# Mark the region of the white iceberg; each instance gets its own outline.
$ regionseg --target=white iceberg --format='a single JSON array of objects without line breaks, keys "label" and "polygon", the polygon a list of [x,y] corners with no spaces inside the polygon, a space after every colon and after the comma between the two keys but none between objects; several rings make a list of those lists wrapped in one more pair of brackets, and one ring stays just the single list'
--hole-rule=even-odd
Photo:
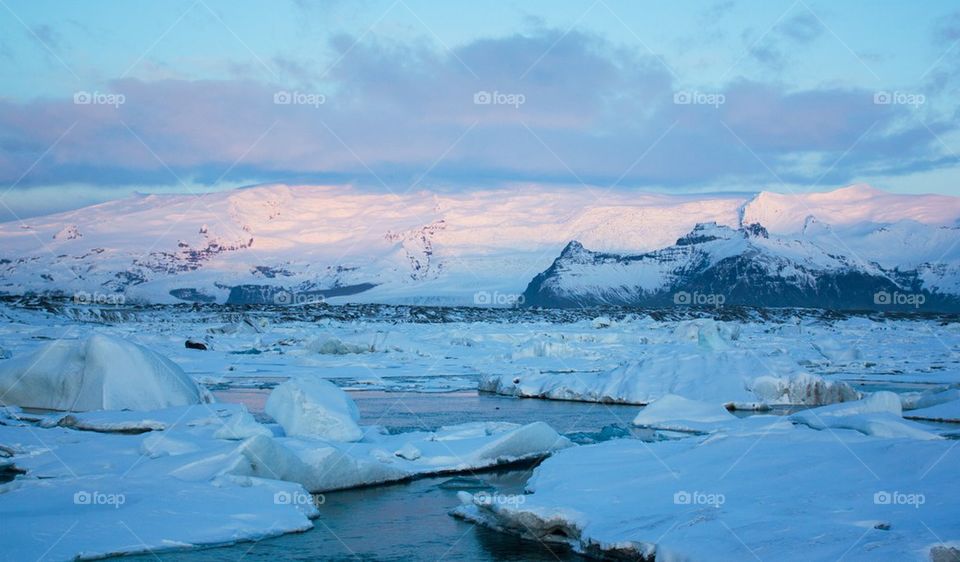
[{"label": "white iceberg", "polygon": [[83,476],[75,478],[48,480],[19,480],[0,486],[0,515],[5,529],[0,536],[0,553],[8,560],[64,560],[102,558],[121,554],[152,553],[206,546],[226,545],[308,530],[313,527],[311,520],[319,515],[317,508],[306,499],[312,497],[298,484],[262,479],[221,478],[213,482],[184,482],[162,477],[146,479]]},{"label": "white iceberg", "polygon": [[363,437],[363,433],[358,424],[359,412],[353,400],[341,389],[327,380],[316,378],[310,379],[303,377],[284,382],[273,389],[266,403],[265,411],[281,425],[288,436],[308,436],[339,441],[356,441]]},{"label": "white iceberg", "polygon": [[483,391],[516,396],[611,403],[646,404],[670,394],[678,395],[692,400],[720,402],[739,409],[758,409],[770,404],[823,404],[855,399],[860,395],[846,383],[830,381],[801,371],[798,365],[783,357],[761,357],[750,351],[734,350],[713,351],[710,347],[690,348],[654,354],[603,373],[578,372],[568,373],[533,373],[517,375],[499,374],[481,376],[478,388]]},{"label": "white iceberg", "polygon": [[881,391],[872,394],[861,400],[808,409],[791,415],[790,419],[814,429],[851,429],[874,437],[924,439],[940,439],[940,436],[927,430],[924,426],[903,419],[900,397],[893,392]]},{"label": "white iceberg", "polygon": [[672,394],[668,394],[652,402],[639,412],[633,421],[634,425],[656,429],[679,431],[700,432],[709,431],[721,424],[734,422],[739,419],[730,413],[726,408],[716,403],[703,402],[692,400]]},{"label": "white iceberg", "polygon": [[924,408],[909,411],[904,417],[908,419],[934,421],[956,423],[960,423],[960,400],[953,400],[955,401],[946,402]]},{"label": "white iceberg", "polygon": [[0,363],[0,403],[22,407],[66,411],[119,410],[123,409],[145,411],[209,401],[209,395],[173,362],[148,348],[113,336],[95,334],[80,340],[60,340],[49,343],[31,353]]},{"label": "white iceberg", "polygon": [[954,401],[960,400],[960,389],[956,388],[949,388],[945,390],[934,390],[921,393],[911,393],[900,395],[902,405],[904,410],[910,410],[923,409]]},{"label": "white iceberg", "polygon": [[[482,422],[441,428],[435,432],[414,432],[391,435],[368,431],[362,441],[347,443],[304,438],[287,438],[275,439],[256,437],[245,442],[236,450],[243,455],[243,462],[220,462],[232,474],[281,479],[300,483],[310,492],[322,492],[374,484],[399,481],[421,476],[475,470],[523,461],[536,460],[573,444],[543,422],[521,425],[501,422],[491,423]],[[185,471],[195,471],[200,464]]]},{"label": "white iceberg", "polygon": [[523,502],[489,502],[481,495],[464,494],[453,515],[502,531],[539,541],[564,544],[593,558],[679,560],[748,559],[775,560],[929,560],[934,549],[953,544],[960,538],[960,519],[955,498],[960,497],[960,483],[949,460],[950,441],[903,439],[892,449],[890,441],[844,430],[820,431],[784,423],[776,416],[756,416],[702,440],[695,438],[647,443],[627,438],[564,450],[543,461],[529,480]]},{"label": "white iceberg", "polygon": [[[306,530],[317,513],[310,493],[403,480],[425,475],[461,472],[541,458],[572,444],[544,424],[474,423],[442,428],[434,432],[414,432],[391,435],[368,429],[362,441],[349,443],[306,437],[273,437],[239,404],[202,404],[150,412],[96,412],[75,414],[78,422],[96,430],[82,431],[56,424],[62,415],[39,416],[54,421],[46,426],[18,421],[19,411],[10,410],[11,419],[0,425],[3,464],[21,474],[13,482],[0,486],[0,516],[6,526],[0,536],[0,553],[12,559],[37,559],[54,544],[47,557],[62,559],[218,545]],[[116,432],[118,427],[136,428],[147,433]],[[142,541],[123,531],[122,520]]]}]

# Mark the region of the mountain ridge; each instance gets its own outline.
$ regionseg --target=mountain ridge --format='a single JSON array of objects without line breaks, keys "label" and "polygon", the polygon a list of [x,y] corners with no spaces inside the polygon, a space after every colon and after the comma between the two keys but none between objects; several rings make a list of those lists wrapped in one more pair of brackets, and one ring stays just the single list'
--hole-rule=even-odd
[{"label": "mountain ridge", "polygon": [[[151,302],[223,302],[239,298],[232,287],[268,287],[272,290],[250,290],[249,294],[297,293],[308,299],[319,295],[331,302],[377,302],[399,304],[507,304],[514,301],[537,273],[546,270],[572,239],[593,251],[629,256],[668,248],[703,223],[736,229],[758,223],[768,236],[797,238],[822,246],[826,251],[877,262],[886,270],[916,270],[925,284],[946,292],[956,285],[950,265],[960,259],[953,250],[942,252],[956,236],[955,228],[960,222],[960,198],[937,195],[899,195],[860,185],[816,194],[739,193],[695,194],[612,192],[599,199],[586,191],[537,188],[440,194],[426,191],[397,195],[377,195],[339,186],[295,186],[276,184],[198,195],[141,195],[16,223],[0,223],[0,292],[8,294],[108,293]],[[479,294],[504,296],[484,301]]]}]

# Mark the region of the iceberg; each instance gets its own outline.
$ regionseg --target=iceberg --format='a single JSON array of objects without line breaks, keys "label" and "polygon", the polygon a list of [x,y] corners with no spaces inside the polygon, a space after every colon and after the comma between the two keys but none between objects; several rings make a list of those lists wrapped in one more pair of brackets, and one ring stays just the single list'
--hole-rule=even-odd
[{"label": "iceberg", "polygon": [[116,410],[133,410],[144,411],[211,401],[209,394],[170,360],[145,347],[114,336],[95,334],[84,339],[53,341],[30,353],[0,363],[0,403],[22,407],[64,411]]},{"label": "iceberg", "polygon": [[451,514],[496,530],[547,543],[568,545],[574,550],[594,558],[658,560],[756,559],[767,560],[900,560],[933,559],[960,537],[960,525],[955,500],[960,490],[951,462],[943,459],[951,451],[950,441],[903,438],[893,450],[889,441],[846,430],[818,431],[785,423],[778,416],[753,416],[705,437],[646,443],[628,438],[568,449],[551,456],[536,469],[527,484],[523,502],[490,502],[480,494],[461,494],[462,505]]},{"label": "iceberg", "polygon": [[633,420],[633,425],[657,429],[686,432],[704,432],[712,430],[721,424],[734,422],[738,419],[720,404],[696,401],[672,394],[668,394],[650,403]]},{"label": "iceberg", "polygon": [[359,412],[353,400],[341,389],[327,380],[316,378],[310,379],[303,377],[284,382],[273,389],[266,403],[265,411],[281,425],[288,436],[309,436],[340,441],[356,441],[363,437],[363,433],[358,424]]},{"label": "iceberg", "polygon": [[850,429],[876,437],[895,438],[902,437],[916,439],[940,439],[940,436],[927,430],[923,425],[903,420],[900,396],[888,391],[880,391],[872,394],[861,400],[809,409],[791,415],[790,419],[814,429]]},{"label": "iceberg", "polygon": [[514,396],[610,403],[619,403],[644,405],[670,394],[698,401],[719,401],[734,409],[762,409],[772,404],[793,404],[816,405],[856,399],[860,395],[846,383],[827,379],[800,371],[799,366],[782,357],[762,358],[751,351],[739,350],[711,351],[702,348],[653,354],[602,373],[579,372],[563,373],[492,374],[481,376],[478,388],[482,391]]}]

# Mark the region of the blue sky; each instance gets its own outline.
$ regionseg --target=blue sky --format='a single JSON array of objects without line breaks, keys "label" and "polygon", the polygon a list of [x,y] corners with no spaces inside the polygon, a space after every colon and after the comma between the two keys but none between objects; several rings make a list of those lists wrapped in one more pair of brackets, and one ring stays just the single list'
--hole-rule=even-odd
[{"label": "blue sky", "polygon": [[467,190],[532,182],[576,189],[586,183],[623,189],[686,191],[748,190],[809,191],[863,181],[898,192],[956,192],[960,6],[948,1],[908,2],[724,1],[717,2],[617,1],[432,2],[413,0],[359,1],[0,1],[0,218],[9,219],[80,206],[137,192],[198,192],[271,181],[342,183],[387,193],[414,189]]}]

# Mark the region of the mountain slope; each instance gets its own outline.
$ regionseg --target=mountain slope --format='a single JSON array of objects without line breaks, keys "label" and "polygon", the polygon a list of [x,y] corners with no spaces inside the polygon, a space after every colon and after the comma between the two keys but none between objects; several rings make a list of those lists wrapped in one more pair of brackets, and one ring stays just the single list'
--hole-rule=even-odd
[{"label": "mountain slope", "polygon": [[[625,255],[588,251],[578,241],[571,242],[549,268],[535,277],[524,292],[525,306],[562,307],[609,305],[657,306],[712,306],[733,305],[843,309],[879,309],[906,308],[942,311],[960,311],[960,294],[956,280],[960,274],[955,248],[960,228],[904,226],[883,227],[851,242],[863,249],[870,246],[864,241],[888,232],[928,230],[926,239],[935,241],[920,252],[931,256],[935,247],[952,256],[953,262],[922,262],[903,259],[898,267],[885,267],[876,261],[864,261],[856,252],[830,249],[815,238],[770,235],[762,225],[753,224],[737,229],[711,223],[700,224],[670,247],[637,255]],[[832,236],[843,247],[842,239],[827,230],[819,232],[820,237]]]},{"label": "mountain slope", "polygon": [[960,218],[960,197],[891,195],[862,186],[809,195],[753,194],[676,195],[621,192],[602,193],[535,187],[454,194],[420,192],[398,195],[372,194],[345,187],[267,185],[195,196],[161,195],[138,196],[50,216],[0,224],[0,293],[57,293],[105,300],[140,299],[152,302],[308,302],[314,300],[441,304],[511,304],[538,271],[543,271],[571,239],[596,250],[630,256],[667,248],[700,223],[711,222],[734,229],[758,221],[775,237],[788,235],[855,262],[876,262],[886,269],[915,269],[925,284],[948,292],[958,285],[955,270],[942,264],[956,263],[956,252],[936,256],[957,234],[952,228]]}]

